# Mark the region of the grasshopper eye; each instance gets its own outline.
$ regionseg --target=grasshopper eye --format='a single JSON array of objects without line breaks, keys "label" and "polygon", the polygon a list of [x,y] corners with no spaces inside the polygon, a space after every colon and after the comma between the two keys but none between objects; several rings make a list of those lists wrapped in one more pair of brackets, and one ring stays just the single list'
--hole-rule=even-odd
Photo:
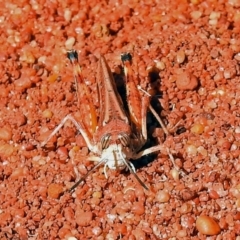
[{"label": "grasshopper eye", "polygon": [[101,139],[101,148],[104,149],[108,148],[110,141],[111,134],[107,133],[109,134],[105,134]]},{"label": "grasshopper eye", "polygon": [[118,135],[118,138],[123,146],[125,147],[129,146],[130,142],[130,138],[129,135],[125,134],[126,133],[122,133]]}]

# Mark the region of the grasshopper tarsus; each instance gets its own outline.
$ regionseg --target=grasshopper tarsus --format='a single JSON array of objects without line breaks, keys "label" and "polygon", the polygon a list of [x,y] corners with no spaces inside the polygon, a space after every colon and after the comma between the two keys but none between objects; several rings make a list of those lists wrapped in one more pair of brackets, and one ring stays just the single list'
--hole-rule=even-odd
[{"label": "grasshopper tarsus", "polygon": [[75,183],[71,188],[66,191],[66,192],[71,193],[75,190],[75,188],[79,186],[80,183],[84,181],[85,180],[81,179]]},{"label": "grasshopper tarsus", "polygon": [[145,190],[149,191],[149,189],[138,176],[135,172],[132,172],[132,173],[140,184]]}]

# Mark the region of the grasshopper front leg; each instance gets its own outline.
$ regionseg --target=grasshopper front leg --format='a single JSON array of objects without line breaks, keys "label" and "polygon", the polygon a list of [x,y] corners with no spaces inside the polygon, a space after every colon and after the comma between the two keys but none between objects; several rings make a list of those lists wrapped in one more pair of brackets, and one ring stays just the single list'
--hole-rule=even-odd
[{"label": "grasshopper front leg", "polygon": [[48,141],[61,129],[66,122],[66,121],[70,120],[76,127],[83,137],[86,143],[88,148],[90,151],[94,151],[94,147],[87,133],[84,128],[81,124],[82,123],[77,122],[74,117],[70,114],[68,115],[62,119],[60,123],[43,142],[41,143],[41,147],[45,146]]},{"label": "grasshopper front leg", "polygon": [[[92,144],[91,140],[88,135],[83,126],[77,120],[76,122],[75,118],[70,114],[63,118],[59,125],[55,128],[47,138],[46,140],[41,143],[42,148],[63,126],[66,122],[66,121],[70,120],[75,126],[81,134],[83,137],[86,143],[89,150],[93,152],[95,151],[94,145]],[[72,159],[73,168],[76,175],[77,180],[78,179],[80,178],[79,173],[75,164],[73,160]]]}]

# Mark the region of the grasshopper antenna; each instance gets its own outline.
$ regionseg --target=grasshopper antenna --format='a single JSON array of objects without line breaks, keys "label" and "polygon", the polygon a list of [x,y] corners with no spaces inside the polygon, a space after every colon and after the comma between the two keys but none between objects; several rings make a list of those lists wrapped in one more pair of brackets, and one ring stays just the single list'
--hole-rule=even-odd
[{"label": "grasshopper antenna", "polygon": [[140,184],[144,189],[149,190],[148,188],[138,176],[135,171],[135,168],[132,163],[129,164],[124,157],[121,152],[120,150],[119,152],[123,161],[129,170],[134,176]]},{"label": "grasshopper antenna", "polygon": [[66,191],[72,193],[77,186],[78,188],[78,185],[82,182],[96,169],[102,164],[108,160],[106,159],[102,159],[99,163],[94,166],[90,171],[89,169],[89,172],[81,178],[68,190]]}]

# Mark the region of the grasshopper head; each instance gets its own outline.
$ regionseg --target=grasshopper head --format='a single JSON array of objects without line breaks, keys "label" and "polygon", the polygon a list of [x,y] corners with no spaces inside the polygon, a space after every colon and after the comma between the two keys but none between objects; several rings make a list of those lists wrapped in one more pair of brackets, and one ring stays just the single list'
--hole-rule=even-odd
[{"label": "grasshopper head", "polygon": [[105,166],[106,166],[111,169],[116,170],[122,170],[127,167],[128,164],[126,164],[128,161],[129,157],[131,154],[130,147],[129,149],[130,143],[130,138],[128,134],[126,133],[113,134],[107,133],[102,137],[101,142],[100,141],[102,151],[101,158],[102,160],[105,159]]},{"label": "grasshopper head", "polygon": [[[105,163],[104,167],[104,171],[106,178],[107,176],[106,171],[106,167],[109,167],[110,169],[117,170],[122,170],[126,168],[131,172],[142,186],[147,190],[149,189],[146,186],[137,175],[136,172],[134,165],[127,159],[131,158],[132,152],[131,148],[129,147],[130,145],[130,139],[129,135],[125,134],[120,134],[119,133],[118,138],[119,141],[114,142],[116,143],[109,144],[107,148],[103,149],[102,153],[101,160],[100,162],[104,162]],[[106,139],[104,139],[102,139],[102,144],[106,140],[109,142],[109,138],[108,140],[109,135],[105,135]],[[107,145],[102,145],[105,146]]]},{"label": "grasshopper head", "polygon": [[76,183],[73,186],[69,191],[71,192],[84,180],[98,167],[103,164],[104,164],[104,171],[106,178],[107,176],[106,171],[106,167],[107,167],[114,170],[122,170],[126,168],[131,172],[142,186],[147,190],[149,189],[146,186],[137,175],[135,169],[134,165],[127,159],[131,158],[132,151],[130,147],[130,137],[128,134],[122,133],[117,135],[117,137],[115,137],[115,136],[110,134],[106,134],[102,137],[100,145],[101,145],[101,157],[99,162],[81,179]]},{"label": "grasshopper head", "polygon": [[107,147],[107,148],[103,150],[102,154],[101,159],[105,159],[105,167],[106,165],[109,169],[118,170],[122,170],[126,168],[126,161],[128,161],[126,155],[126,153],[124,153],[125,148],[120,144],[112,144]]}]

